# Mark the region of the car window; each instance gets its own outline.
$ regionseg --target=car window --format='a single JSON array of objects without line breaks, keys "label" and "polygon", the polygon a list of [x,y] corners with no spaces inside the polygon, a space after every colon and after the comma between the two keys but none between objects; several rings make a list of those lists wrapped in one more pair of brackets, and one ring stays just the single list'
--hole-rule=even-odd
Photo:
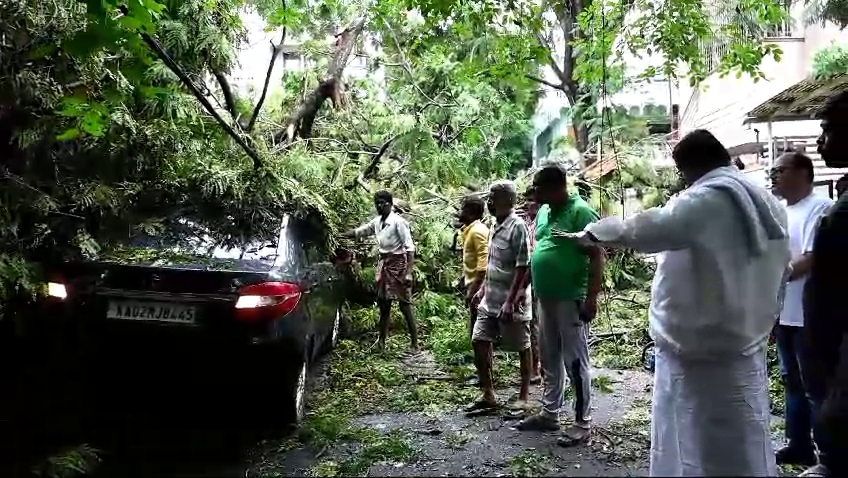
[{"label": "car window", "polygon": [[301,252],[307,264],[314,264],[322,262],[328,262],[329,256],[322,248],[323,243],[318,235],[318,230],[307,221],[301,220],[292,222],[292,241]]},{"label": "car window", "polygon": [[272,261],[279,263],[290,259],[291,253],[282,240],[288,223],[288,216],[285,216],[279,232],[276,237],[239,241],[215,241],[207,229],[195,222],[185,218],[179,218],[166,226],[163,230],[138,234],[129,241],[131,246],[165,250],[181,253],[192,254],[219,259],[255,260]]}]

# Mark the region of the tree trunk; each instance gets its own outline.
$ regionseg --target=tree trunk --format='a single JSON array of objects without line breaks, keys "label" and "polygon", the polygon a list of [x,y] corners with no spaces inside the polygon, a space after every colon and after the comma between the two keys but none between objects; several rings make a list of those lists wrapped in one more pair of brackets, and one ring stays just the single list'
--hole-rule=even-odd
[{"label": "tree trunk", "polygon": [[311,137],[312,129],[316,115],[327,99],[331,100],[336,107],[340,106],[343,91],[342,74],[358,38],[362,32],[365,24],[365,17],[358,19],[343,31],[337,35],[334,54],[325,77],[319,84],[303,101],[288,118],[285,123],[285,129],[276,133],[274,137],[275,143],[290,142],[297,137],[307,139]]}]

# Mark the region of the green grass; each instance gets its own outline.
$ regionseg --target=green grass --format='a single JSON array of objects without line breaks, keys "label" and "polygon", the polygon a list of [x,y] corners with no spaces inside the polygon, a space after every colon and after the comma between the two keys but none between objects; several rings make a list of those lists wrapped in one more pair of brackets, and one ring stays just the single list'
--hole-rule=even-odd
[{"label": "green grass", "polygon": [[[416,453],[411,437],[398,432],[382,434],[372,429],[355,425],[355,418],[367,414],[387,412],[415,412],[435,416],[457,410],[474,399],[480,391],[475,387],[464,386],[463,381],[474,373],[473,356],[467,328],[467,311],[459,295],[425,292],[416,296],[416,310],[423,346],[431,352],[444,378],[416,377],[416,372],[402,362],[401,353],[409,344],[402,318],[394,311],[391,334],[384,354],[371,349],[378,321],[376,308],[354,309],[347,314],[351,331],[356,339],[343,340],[333,353],[324,386],[310,396],[309,411],[299,435],[300,446],[308,446],[316,451],[327,450],[344,442],[347,452],[330,454],[312,469],[313,476],[355,476],[364,474],[377,462],[409,462]],[[495,360],[494,378],[498,388],[517,384],[519,377],[518,354],[497,352]],[[509,467],[516,475],[543,474],[550,464],[550,457],[533,451],[528,451],[513,459]],[[605,342],[593,353],[608,362],[614,356],[623,364],[637,364],[638,357],[624,358],[620,355],[641,352],[641,344]],[[630,326],[638,327],[645,314],[632,312],[636,307],[632,302],[618,301],[625,305],[623,309],[607,311],[607,315],[618,320],[610,326],[622,327],[626,318]],[[443,439],[448,447],[463,448],[471,437],[466,431],[447,434]],[[612,391],[612,379],[606,375],[593,378],[593,387],[602,392]],[[593,329],[605,330],[605,323],[600,316]],[[603,307],[620,307],[614,302],[602,303]]]},{"label": "green grass", "polygon": [[99,464],[101,460],[99,456],[100,451],[84,444],[63,451],[46,459],[45,462],[34,468],[32,472],[34,476],[49,478],[67,478],[78,477],[92,473]]},{"label": "green grass", "polygon": [[409,462],[416,456],[417,451],[412,442],[411,438],[400,432],[394,432],[384,435],[375,432],[364,434],[360,441],[358,450],[352,455],[340,461],[329,459],[319,462],[310,472],[311,476],[331,477],[338,476],[364,476],[368,470],[373,464],[384,461],[389,462]]},{"label": "green grass", "polygon": [[509,467],[510,473],[514,476],[540,476],[545,475],[552,470],[552,460],[550,456],[535,450],[526,450],[509,461]]}]

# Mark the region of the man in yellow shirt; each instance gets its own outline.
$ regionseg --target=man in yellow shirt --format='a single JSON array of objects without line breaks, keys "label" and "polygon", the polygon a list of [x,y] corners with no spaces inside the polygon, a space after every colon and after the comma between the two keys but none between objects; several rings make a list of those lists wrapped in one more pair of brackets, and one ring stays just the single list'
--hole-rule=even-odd
[{"label": "man in yellow shirt", "polygon": [[488,261],[489,228],[482,221],[485,205],[482,198],[468,197],[463,202],[459,215],[459,220],[463,225],[460,231],[463,245],[463,259],[464,281],[466,296],[466,303],[470,311],[469,334],[470,338],[477,315],[476,307],[472,306],[471,300],[479,290],[485,277]]}]

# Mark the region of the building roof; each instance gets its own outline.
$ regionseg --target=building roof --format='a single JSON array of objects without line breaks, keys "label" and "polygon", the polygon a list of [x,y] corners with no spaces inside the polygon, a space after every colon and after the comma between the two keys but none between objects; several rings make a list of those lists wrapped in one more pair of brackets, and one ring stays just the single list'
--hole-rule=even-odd
[{"label": "building roof", "polygon": [[749,112],[744,123],[757,123],[806,120],[814,119],[815,115],[820,111],[828,97],[835,93],[848,89],[848,74],[842,74],[826,80],[805,79],[784,90],[758,106]]},{"label": "building roof", "polygon": [[615,171],[618,167],[618,163],[614,157],[604,157],[599,161],[595,161],[581,171],[578,175],[583,176],[588,180],[592,181],[603,177]]}]

